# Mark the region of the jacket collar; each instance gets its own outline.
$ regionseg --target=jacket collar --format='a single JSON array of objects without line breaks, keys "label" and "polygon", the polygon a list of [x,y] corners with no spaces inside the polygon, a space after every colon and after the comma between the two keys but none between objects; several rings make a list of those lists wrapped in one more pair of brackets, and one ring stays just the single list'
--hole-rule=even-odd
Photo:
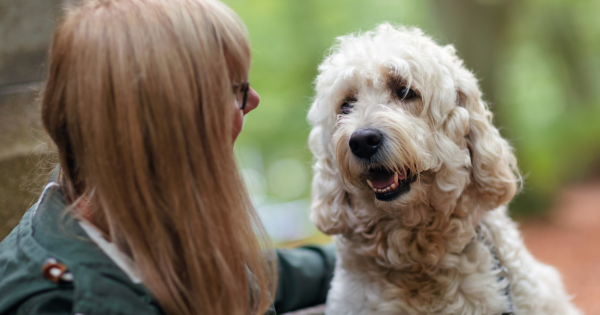
[{"label": "jacket collar", "polygon": [[114,279],[121,283],[126,285],[139,294],[151,297],[150,293],[143,284],[136,284],[91,240],[87,234],[79,225],[77,220],[70,214],[61,188],[52,178],[45,188],[38,202],[34,207],[31,219],[31,225],[30,235],[35,241],[46,253],[48,258],[52,257],[63,263],[72,271],[76,279],[79,273],[86,273],[91,272]]}]

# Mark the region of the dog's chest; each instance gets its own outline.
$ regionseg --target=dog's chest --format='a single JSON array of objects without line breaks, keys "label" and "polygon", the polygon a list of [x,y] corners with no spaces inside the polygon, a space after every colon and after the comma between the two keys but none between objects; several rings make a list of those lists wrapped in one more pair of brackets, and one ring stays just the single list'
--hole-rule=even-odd
[{"label": "dog's chest", "polygon": [[[357,257],[353,255],[354,250],[350,250],[345,254],[341,252],[342,260],[335,273],[348,276],[344,278],[336,276],[332,290],[330,296],[347,296],[346,300],[363,301],[360,312],[352,312],[346,314],[501,314],[507,310],[509,302],[505,293],[506,280],[499,281],[499,271],[495,268],[493,258],[488,247],[475,239],[467,245],[461,253],[446,253],[435,267],[428,267],[423,264],[415,263],[411,265],[395,266],[381,257]],[[345,245],[346,250],[354,247]]]}]

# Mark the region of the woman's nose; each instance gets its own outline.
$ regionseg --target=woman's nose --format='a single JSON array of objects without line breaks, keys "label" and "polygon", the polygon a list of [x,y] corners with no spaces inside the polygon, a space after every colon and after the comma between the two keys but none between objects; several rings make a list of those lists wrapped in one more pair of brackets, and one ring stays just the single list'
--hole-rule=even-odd
[{"label": "woman's nose", "polygon": [[256,108],[260,102],[260,98],[257,92],[251,87],[250,87],[248,91],[247,99],[245,109],[243,110],[243,114],[245,115]]}]

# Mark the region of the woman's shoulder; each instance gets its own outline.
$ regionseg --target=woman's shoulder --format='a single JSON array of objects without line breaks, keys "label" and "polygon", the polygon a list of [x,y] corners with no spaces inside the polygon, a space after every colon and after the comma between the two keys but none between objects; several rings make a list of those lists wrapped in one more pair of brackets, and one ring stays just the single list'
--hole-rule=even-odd
[{"label": "woman's shoulder", "polygon": [[92,242],[73,217],[66,213],[66,206],[58,185],[51,183],[45,189],[39,201],[26,213],[17,227],[0,244],[0,314],[44,314],[51,310],[56,314],[138,314],[161,314],[160,307],[142,284],[133,283],[121,269]]}]

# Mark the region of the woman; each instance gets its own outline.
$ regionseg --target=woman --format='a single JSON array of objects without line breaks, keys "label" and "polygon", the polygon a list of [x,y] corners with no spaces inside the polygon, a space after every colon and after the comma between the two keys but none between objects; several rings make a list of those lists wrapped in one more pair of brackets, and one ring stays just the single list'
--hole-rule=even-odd
[{"label": "woman", "polygon": [[266,250],[268,242],[240,178],[233,154],[233,142],[241,130],[244,115],[259,104],[259,96],[247,83],[250,60],[250,48],[243,23],[227,6],[214,0],[90,0],[70,10],[56,28],[49,57],[49,74],[42,98],[42,123],[58,150],[60,167],[56,178],[48,185],[38,203],[28,211],[19,225],[0,245],[0,314],[161,314],[263,314],[272,306],[278,272],[280,277],[275,306],[287,310],[323,302],[331,275],[332,263],[331,252],[316,247],[277,253],[277,259]]}]

